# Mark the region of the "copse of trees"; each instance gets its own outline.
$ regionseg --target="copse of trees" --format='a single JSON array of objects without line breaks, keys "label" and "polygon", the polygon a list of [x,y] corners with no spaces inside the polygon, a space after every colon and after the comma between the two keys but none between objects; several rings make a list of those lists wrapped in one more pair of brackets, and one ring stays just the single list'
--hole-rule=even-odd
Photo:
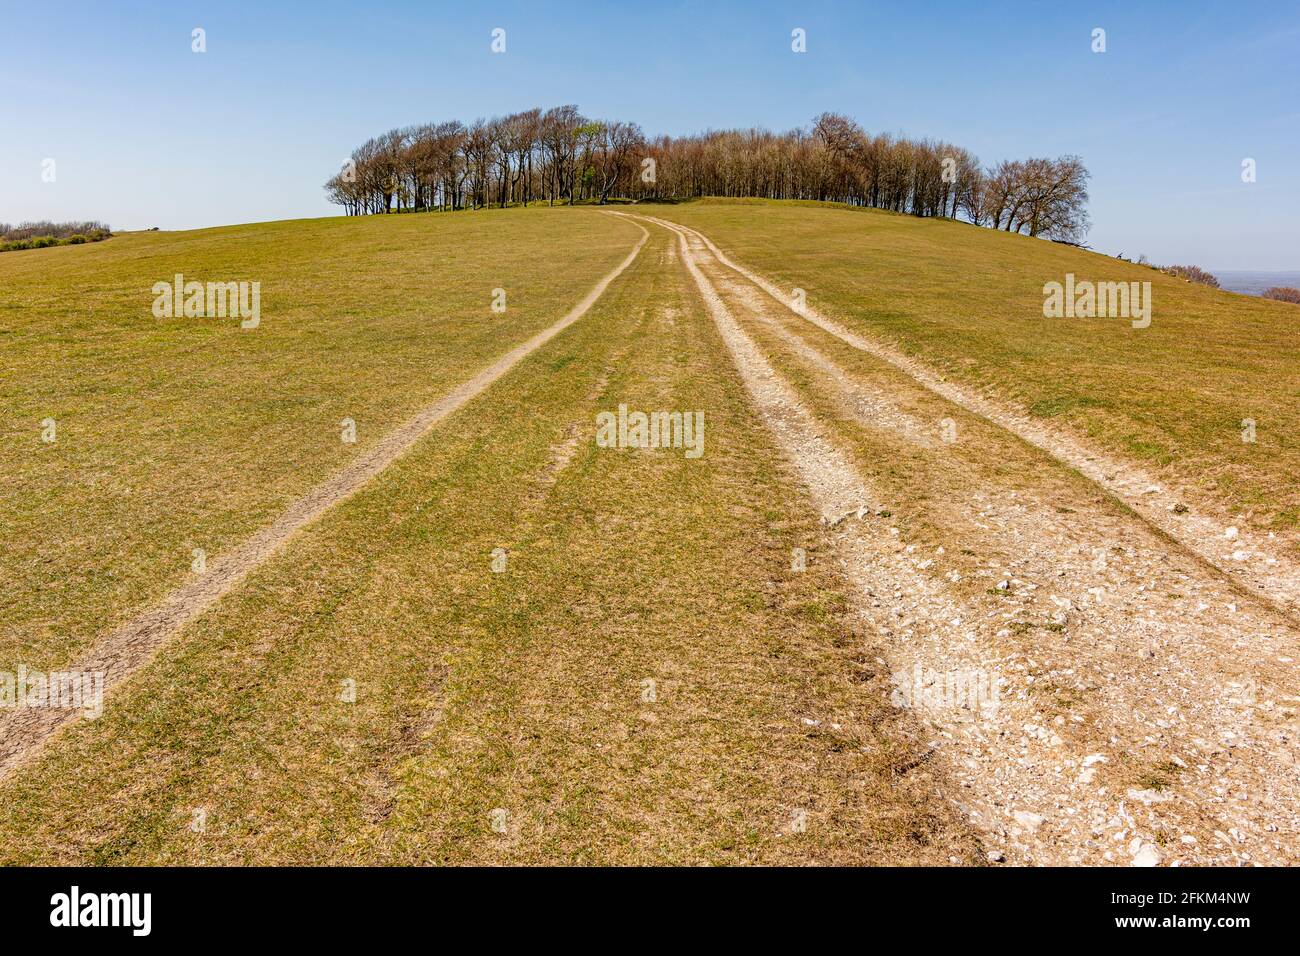
[{"label": "copse of trees", "polygon": [[456,121],[394,129],[361,145],[325,187],[329,198],[351,215],[410,211],[472,209],[492,205],[687,198],[710,196],[836,201],[922,216],[946,216],[1002,230],[1079,243],[1087,232],[1088,171],[1077,156],[1004,161],[986,169],[968,150],[946,142],[868,133],[848,117],[827,112],[816,118],[811,128],[778,133],[758,129],[712,131],[692,136],[646,138],[637,123],[585,118],[574,105],[536,109],[466,125]]},{"label": "copse of trees", "polygon": [[0,222],[0,241],[15,241],[39,237],[68,238],[77,234],[90,238],[107,238],[112,234],[108,225],[95,221],[68,222],[58,223],[41,221],[39,222],[25,222],[15,226]]},{"label": "copse of trees", "polygon": [[55,223],[41,220],[41,222],[25,222],[15,226],[0,222],[0,252],[100,241],[112,237],[111,229],[105,224],[94,221]]}]

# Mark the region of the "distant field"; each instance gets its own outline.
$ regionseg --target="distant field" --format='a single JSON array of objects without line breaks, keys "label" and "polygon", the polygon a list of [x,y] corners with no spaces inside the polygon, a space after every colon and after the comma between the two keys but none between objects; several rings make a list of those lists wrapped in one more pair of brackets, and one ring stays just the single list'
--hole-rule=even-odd
[{"label": "distant field", "polygon": [[[21,660],[38,669],[65,663],[96,636],[190,575],[194,548],[215,556],[279,513],[286,503],[371,446],[405,417],[564,313],[628,251],[632,229],[584,211],[512,210],[465,215],[290,221],[185,232],[124,234],[99,244],[7,253],[0,260],[0,542],[0,577],[0,660]],[[261,325],[245,331],[231,318],[154,318],[152,286],[179,272],[196,281],[261,281]],[[506,313],[490,310],[494,288],[506,288]],[[356,421],[356,444],[340,441],[344,418]],[[46,418],[56,421],[55,443],[41,441]]]},{"label": "distant field", "polygon": [[[1135,459],[1164,477],[1210,493],[1261,528],[1294,533],[1300,518],[1300,431],[1294,424],[1300,398],[1300,319],[1294,306],[1191,285],[1143,267],[1060,245],[951,222],[808,203],[711,200],[653,207],[655,214],[702,230],[734,258],[790,288],[805,288],[809,303],[846,324],[885,339],[957,380],[990,391],[1032,414],[1078,431],[1100,448]],[[1073,272],[1080,279],[1152,282],[1154,309],[1150,328],[1134,329],[1123,319],[1044,319],[1043,285]],[[1256,443],[1243,443],[1241,421],[1256,421]]]}]

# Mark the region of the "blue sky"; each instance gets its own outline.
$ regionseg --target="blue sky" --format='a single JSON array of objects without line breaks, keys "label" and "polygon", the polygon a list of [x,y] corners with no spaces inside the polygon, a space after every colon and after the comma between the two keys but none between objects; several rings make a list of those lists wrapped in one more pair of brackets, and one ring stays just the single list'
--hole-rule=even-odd
[{"label": "blue sky", "polygon": [[[0,105],[0,220],[96,218],[120,228],[175,228],[335,214],[320,186],[361,139],[395,126],[576,102],[587,115],[636,120],[648,134],[755,125],[778,129],[806,124],[823,109],[848,113],[869,129],[943,138],[969,148],[988,164],[1001,158],[1078,153],[1093,173],[1090,244],[1102,251],[1221,269],[1300,269],[1300,4],[1290,3],[701,2],[470,3],[412,2],[0,2],[0,56],[5,76]],[[807,30],[808,53],[791,53],[790,30]],[[507,30],[507,53],[489,52],[492,28]],[[190,52],[192,28],[207,30],[207,53]],[[1091,30],[1106,29],[1107,52],[1091,52]],[[1256,159],[1257,182],[1241,182],[1241,162]],[[55,159],[56,182],[41,182],[41,163]]]}]

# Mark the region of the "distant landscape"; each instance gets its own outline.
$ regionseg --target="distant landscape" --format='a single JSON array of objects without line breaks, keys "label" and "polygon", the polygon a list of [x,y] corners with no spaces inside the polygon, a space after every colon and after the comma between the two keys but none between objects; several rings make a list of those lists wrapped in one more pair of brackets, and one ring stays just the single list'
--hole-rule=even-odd
[{"label": "distant landscape", "polygon": [[1300,288],[1300,271],[1285,272],[1213,270],[1221,285],[1225,290],[1250,295],[1260,295],[1270,288]]}]

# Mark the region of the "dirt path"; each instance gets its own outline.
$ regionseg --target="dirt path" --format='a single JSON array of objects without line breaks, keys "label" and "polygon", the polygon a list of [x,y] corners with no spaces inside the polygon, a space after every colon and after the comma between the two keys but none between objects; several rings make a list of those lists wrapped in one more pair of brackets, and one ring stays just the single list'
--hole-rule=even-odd
[{"label": "dirt path", "polygon": [[[63,669],[70,672],[103,673],[106,693],[146,663],[161,646],[279,550],[297,532],[352,495],[409,450],[429,429],[476,397],[521,361],[581,318],[596,303],[608,286],[636,260],[650,233],[639,225],[642,235],[626,258],[599,282],[564,317],[515,348],[397,428],[363,456],[291,504],[274,522],[229,552],[209,561],[206,571],[171,593],[161,602],[101,639],[86,655]],[[40,750],[63,726],[81,716],[82,710],[71,708],[17,708],[0,713],[0,781]]]},{"label": "dirt path", "polygon": [[1153,525],[1227,575],[1247,592],[1265,596],[1300,625],[1300,566],[1283,554],[1272,552],[1268,540],[1234,528],[1230,519],[1207,502],[1192,500],[1184,489],[1168,489],[1138,466],[1102,454],[1069,435],[1005,407],[986,397],[947,380],[920,362],[887,345],[849,331],[808,304],[795,310],[790,295],[767,279],[730,260],[710,239],[696,230],[674,224],[703,244],[713,260],[738,274],[786,308],[843,341],[898,368],[925,387],[966,410],[991,421],[1075,469],[1117,497]]},{"label": "dirt path", "polygon": [[[796,319],[773,285],[725,261],[704,237],[677,224],[651,220],[678,234],[681,255],[735,360],[749,392],[828,520],[837,524],[839,550],[859,614],[892,640],[889,663],[898,678],[897,703],[918,710],[963,792],[956,801],[983,834],[993,860],[1040,864],[1172,864],[1295,863],[1300,857],[1300,778],[1295,761],[1297,685],[1294,668],[1300,634],[1272,602],[1244,597],[1224,573],[1205,564],[1205,550],[1178,544],[1082,478],[1006,435],[996,416],[967,429],[959,448],[936,440],[938,420],[971,408],[830,322]],[[1293,581],[1269,593],[1284,596]],[[774,361],[798,378],[779,375]]]}]

